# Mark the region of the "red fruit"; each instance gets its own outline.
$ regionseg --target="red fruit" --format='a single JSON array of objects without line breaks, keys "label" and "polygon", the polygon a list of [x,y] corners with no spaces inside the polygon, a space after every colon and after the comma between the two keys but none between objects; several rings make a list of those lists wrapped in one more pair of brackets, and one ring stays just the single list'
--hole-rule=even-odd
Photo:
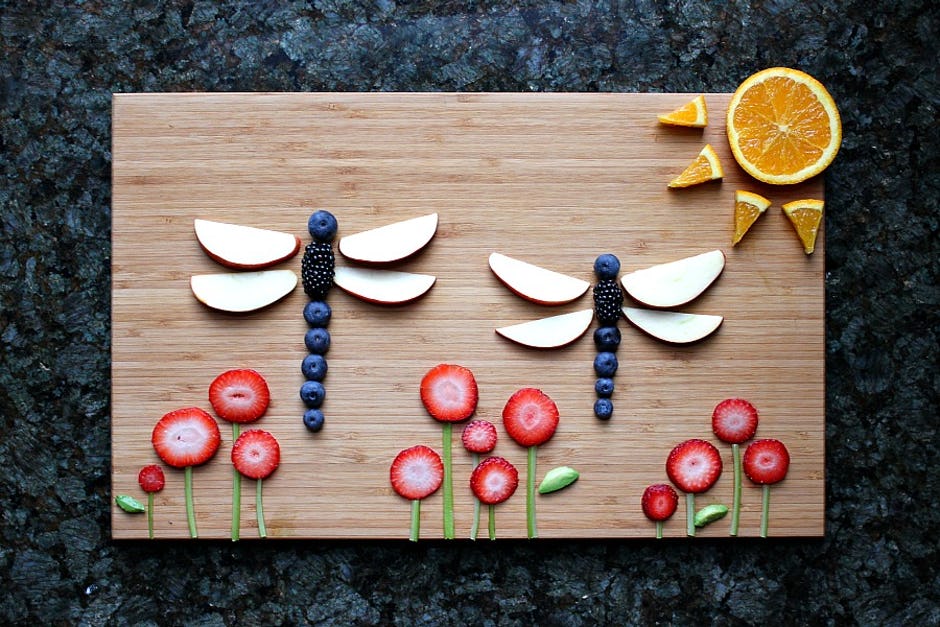
[{"label": "red fruit", "polygon": [[755,407],[746,400],[738,398],[730,398],[720,402],[714,409],[712,417],[712,427],[715,434],[720,440],[732,444],[741,444],[754,436],[758,425],[758,413]]},{"label": "red fruit", "polygon": [[669,478],[675,485],[685,492],[690,493],[700,493],[706,491],[713,485],[720,475],[722,470],[722,462],[720,454],[716,447],[707,441],[699,439],[690,439],[679,444],[670,452],[666,464],[666,471]]},{"label": "red fruit", "polygon": [[649,486],[644,490],[641,501],[642,510],[647,517],[653,521],[664,521],[671,517],[676,511],[678,504],[678,495],[674,488],[667,484],[655,484]]},{"label": "red fruit", "polygon": [[407,499],[414,500],[422,499],[432,494],[439,489],[443,481],[444,467],[440,455],[432,449],[423,445],[417,445],[400,452],[392,463],[390,471],[390,479],[393,489],[401,496]]},{"label": "red fruit", "polygon": [[475,411],[478,400],[478,388],[473,373],[465,367],[449,364],[441,364],[431,369],[422,379],[420,387],[421,400],[429,414],[435,419],[445,422],[458,422],[469,418]]},{"label": "red fruit", "polygon": [[165,483],[165,476],[160,466],[154,464],[143,467],[140,471],[138,477],[138,481],[141,487],[144,491],[149,493],[161,491],[164,487]]},{"label": "red fruit", "polygon": [[233,445],[231,453],[231,460],[238,472],[249,478],[258,480],[266,478],[278,467],[280,459],[280,449],[276,438],[268,432],[260,429],[250,429],[241,433]]},{"label": "red fruit", "polygon": [[502,415],[505,428],[510,437],[522,446],[527,447],[541,445],[552,437],[557,427],[559,420],[559,414],[557,406],[551,398],[540,390],[533,388],[523,388],[514,393],[506,403]]},{"label": "red fruit", "polygon": [[474,494],[481,503],[489,505],[495,505],[508,499],[515,491],[519,482],[517,469],[509,462],[501,457],[489,457],[484,460],[472,471],[470,479],[470,487]]},{"label": "red fruit", "polygon": [[743,469],[748,478],[755,483],[762,484],[772,484],[783,480],[787,474],[790,461],[789,453],[783,443],[775,439],[764,439],[755,441],[746,448],[743,458]]},{"label": "red fruit", "polygon": [[479,454],[488,453],[494,449],[497,438],[497,432],[495,426],[487,420],[473,420],[466,425],[462,432],[461,438],[463,446],[470,452]]},{"label": "red fruit", "polygon": [[205,411],[196,407],[177,409],[165,415],[158,421],[152,433],[152,444],[158,456],[168,465],[177,468],[200,465],[206,462],[216,453],[221,441],[219,428],[215,420]]},{"label": "red fruit", "polygon": [[234,369],[222,373],[213,380],[209,388],[209,401],[218,416],[230,422],[241,423],[247,423],[257,420],[265,413],[270,401],[270,392],[265,380],[256,370],[246,369]]}]

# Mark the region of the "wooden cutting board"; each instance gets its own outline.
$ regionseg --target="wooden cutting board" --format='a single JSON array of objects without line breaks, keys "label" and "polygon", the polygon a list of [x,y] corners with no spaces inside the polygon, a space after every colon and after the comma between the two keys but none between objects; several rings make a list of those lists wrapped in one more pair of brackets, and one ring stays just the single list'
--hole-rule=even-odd
[{"label": "wooden cutting board", "polygon": [[[417,389],[424,372],[442,361],[471,367],[481,388],[477,417],[496,422],[501,437],[495,451],[525,472],[526,451],[509,440],[501,426],[501,409],[516,388],[538,386],[555,400],[561,411],[560,429],[538,452],[537,478],[555,466],[570,465],[582,473],[574,486],[536,499],[539,538],[652,538],[655,528],[640,512],[640,495],[647,484],[667,481],[663,464],[672,446],[690,437],[708,438],[722,451],[726,470],[713,489],[697,497],[696,506],[732,502],[731,450],[711,434],[710,411],[724,397],[745,396],[761,411],[757,436],[780,438],[793,457],[788,478],[771,490],[771,536],[822,536],[824,529],[824,244],[821,234],[815,253],[807,257],[779,206],[797,198],[823,198],[820,178],[792,187],[765,187],[748,178],[733,161],[725,139],[726,94],[706,94],[711,122],[705,131],[661,126],[655,117],[688,101],[695,94],[492,94],[406,93],[202,94],[115,94],[113,101],[112,418],[112,490],[146,500],[135,479],[141,466],[158,462],[149,434],[160,416],[181,406],[208,406],[207,385],[229,367],[251,367],[265,374],[273,394],[270,409],[257,424],[280,440],[283,464],[263,485],[268,538],[408,538],[411,504],[391,491],[388,467],[398,451],[419,443],[441,450],[441,427],[424,412]],[[238,316],[210,310],[193,299],[189,276],[225,270],[202,253],[192,231],[195,217],[291,232],[308,242],[306,219],[316,207],[335,213],[343,236],[432,212],[440,213],[439,231],[423,253],[393,268],[436,275],[437,283],[426,297],[403,307],[378,307],[333,289],[325,428],[314,435],[302,425],[300,362],[305,354],[302,288],[263,311]],[[501,326],[591,307],[590,293],[570,305],[549,308],[524,301],[505,288],[488,269],[488,254],[499,252],[591,282],[593,259],[603,251],[618,254],[626,272],[718,248],[728,257],[719,281],[682,311],[724,315],[718,333],[694,346],[663,345],[622,321],[614,418],[602,423],[592,414],[595,348],[589,334],[562,350],[536,350],[515,345],[493,332]],[[194,498],[200,538],[229,538],[232,500],[231,428],[220,420],[224,441],[215,459],[194,471]],[[157,538],[188,538],[181,472],[167,468],[167,487],[157,495],[154,515]],[[707,143],[713,144],[725,168],[725,180],[679,191],[665,187]],[[741,244],[731,248],[733,193],[738,188],[760,192],[774,202]],[[467,538],[472,521],[471,458],[460,446],[458,426],[453,447],[457,538]],[[498,538],[526,538],[525,488],[496,509]],[[757,536],[760,519],[760,488],[745,480],[740,535]],[[440,491],[422,502],[421,539],[442,538],[442,499]],[[146,518],[113,508],[112,535],[116,538],[146,538]],[[253,480],[242,485],[242,538],[256,538]],[[665,527],[666,537],[685,537],[685,501]],[[728,537],[728,518],[698,531],[698,537]],[[300,272],[300,255],[278,266]]]}]

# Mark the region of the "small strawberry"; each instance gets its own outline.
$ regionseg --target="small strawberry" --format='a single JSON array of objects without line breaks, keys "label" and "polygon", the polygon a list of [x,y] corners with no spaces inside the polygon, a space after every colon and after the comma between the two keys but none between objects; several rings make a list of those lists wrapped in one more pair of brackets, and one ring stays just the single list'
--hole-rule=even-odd
[{"label": "small strawberry", "polygon": [[516,491],[519,481],[517,469],[510,463],[502,457],[488,457],[475,467],[471,474],[470,481],[470,487],[478,501],[488,506],[489,538],[493,541],[496,536],[495,513],[495,505],[505,501]]},{"label": "small strawberry", "polygon": [[213,380],[209,388],[209,401],[217,415],[224,420],[235,423],[248,423],[259,419],[267,410],[270,400],[270,392],[264,377],[256,371],[251,369],[233,369],[222,373]]},{"label": "small strawberry", "polygon": [[769,516],[770,485],[782,481],[788,472],[790,460],[789,453],[783,443],[775,439],[761,439],[751,443],[745,451],[743,461],[744,471],[748,478],[755,483],[762,485],[762,512],[760,532],[760,537],[767,537],[768,532]]},{"label": "small strawberry", "polygon": [[697,439],[691,439],[683,442],[674,447],[667,458],[666,467],[667,476],[678,487],[686,493],[687,509],[687,532],[689,536],[695,536],[694,515],[694,495],[708,490],[717,480],[723,468],[720,454],[715,446],[705,440]]},{"label": "small strawberry", "polygon": [[275,437],[268,432],[260,429],[250,429],[241,433],[231,449],[231,460],[238,472],[251,479],[261,480],[268,477],[278,467],[280,460],[280,447]]},{"label": "small strawberry", "polygon": [[464,427],[461,438],[463,446],[471,453],[482,454],[491,452],[495,446],[497,438],[497,432],[495,427],[491,422],[484,420],[473,420]]},{"label": "small strawberry", "polygon": [[154,464],[143,467],[139,472],[138,477],[138,481],[141,487],[148,495],[147,513],[148,527],[148,534],[150,539],[154,538],[153,514],[154,504],[154,493],[162,490],[165,485],[165,476],[161,466]]},{"label": "small strawberry", "polygon": [[400,451],[393,461],[390,468],[390,482],[396,493],[412,502],[410,541],[417,541],[419,537],[420,521],[420,501],[435,492],[441,487],[444,477],[444,466],[440,456],[432,449],[423,445],[416,445],[404,450]]},{"label": "small strawberry", "polygon": [[730,398],[722,401],[713,409],[712,420],[712,430],[720,440],[731,444],[732,450],[734,478],[730,535],[736,536],[738,530],[741,494],[741,463],[740,444],[752,438],[756,431],[758,424],[758,413],[755,407],[746,400],[738,398]]},{"label": "small strawberry", "polygon": [[673,487],[667,484],[655,484],[647,487],[644,491],[641,500],[641,506],[645,516],[656,523],[656,537],[660,540],[663,536],[663,522],[669,518],[675,513],[678,503],[678,495]]}]

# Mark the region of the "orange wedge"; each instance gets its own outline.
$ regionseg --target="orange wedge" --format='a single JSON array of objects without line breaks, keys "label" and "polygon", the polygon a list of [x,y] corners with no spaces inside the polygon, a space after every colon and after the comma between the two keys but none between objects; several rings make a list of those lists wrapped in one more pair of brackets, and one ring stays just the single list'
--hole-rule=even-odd
[{"label": "orange wedge", "polygon": [[804,72],[788,68],[774,67],[756,73],[744,80],[732,95],[727,115],[727,135],[734,158],[747,173],[761,181],[773,184],[796,184],[820,173],[833,161],[840,147],[842,135],[840,114],[832,97],[821,83]]},{"label": "orange wedge", "polygon": [[717,155],[710,144],[706,144],[704,148],[681,174],[668,183],[669,188],[683,188],[713,180],[722,179],[723,171]]},{"label": "orange wedge", "polygon": [[824,202],[820,200],[804,199],[786,203],[781,207],[792,224],[804,247],[804,251],[807,255],[813,253],[819,226],[821,222]]},{"label": "orange wedge", "polygon": [[736,190],[735,195],[734,218],[734,233],[732,241],[733,246],[740,242],[743,237],[754,223],[766,210],[771,204],[770,200],[758,194],[743,190]]},{"label": "orange wedge", "polygon": [[704,128],[707,124],[707,110],[705,100],[703,95],[699,95],[691,101],[669,113],[660,115],[658,117],[659,122],[669,125],[689,127]]}]

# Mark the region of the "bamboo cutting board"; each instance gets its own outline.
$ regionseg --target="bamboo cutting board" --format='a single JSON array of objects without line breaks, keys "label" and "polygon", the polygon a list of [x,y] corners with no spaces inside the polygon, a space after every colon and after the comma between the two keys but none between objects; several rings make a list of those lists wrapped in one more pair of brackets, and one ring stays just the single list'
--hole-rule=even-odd
[{"label": "bamboo cutting board", "polygon": [[[441,450],[441,428],[423,410],[417,389],[424,372],[442,361],[471,367],[481,389],[477,416],[496,423],[501,437],[495,451],[525,472],[526,452],[507,437],[501,426],[501,408],[516,388],[537,386],[554,398],[562,414],[559,430],[538,452],[537,477],[559,464],[577,468],[582,476],[571,488],[536,498],[539,538],[652,538],[655,529],[638,506],[645,485],[667,481],[663,464],[672,446],[695,436],[717,444],[726,469],[716,486],[697,497],[696,506],[732,500],[731,450],[711,434],[710,411],[724,397],[743,396],[762,414],[756,437],[777,437],[788,446],[793,461],[786,480],[772,488],[770,536],[821,536],[824,528],[824,242],[807,257],[779,206],[797,198],[823,198],[821,179],[790,187],[761,186],[735,165],[723,134],[728,94],[706,94],[711,123],[704,131],[661,126],[655,117],[691,99],[691,94],[458,94],[438,93],[260,94],[118,94],[113,98],[112,491],[146,500],[135,479],[141,466],[159,461],[150,444],[151,429],[164,413],[193,404],[208,410],[207,386],[218,373],[233,367],[252,367],[267,377],[272,405],[256,426],[274,433],[281,445],[282,465],[263,485],[268,538],[408,538],[411,504],[393,493],[387,475],[396,452],[419,443]],[[393,269],[436,275],[437,283],[424,298],[399,308],[368,304],[334,288],[324,430],[310,434],[302,424],[300,363],[305,354],[302,287],[267,309],[241,316],[212,311],[195,300],[188,285],[191,274],[225,271],[202,252],[193,234],[193,219],[204,218],[290,232],[309,242],[305,220],[316,207],[335,213],[343,236],[432,212],[440,213],[439,232],[423,252]],[[623,273],[718,248],[728,256],[723,276],[683,311],[724,315],[718,333],[693,346],[670,346],[654,340],[623,321],[613,418],[605,423],[592,416],[595,348],[589,334],[562,350],[534,350],[515,345],[494,333],[494,328],[590,307],[590,293],[570,305],[546,307],[524,301],[505,288],[488,269],[488,254],[499,252],[592,282],[595,256],[609,251],[621,258]],[[229,538],[232,500],[231,428],[220,420],[223,442],[215,459],[194,471],[194,498],[200,538]],[[181,472],[167,468],[167,487],[156,496],[154,516],[157,538],[188,538]],[[714,145],[725,169],[725,180],[679,191],[665,187],[707,143]],[[738,187],[762,193],[775,203],[738,246],[731,248],[733,193]],[[458,425],[453,448],[457,538],[467,538],[471,524],[470,457],[460,445]],[[525,487],[496,509],[498,538],[526,538]],[[421,539],[442,538],[442,497],[439,491],[421,504]],[[745,479],[740,535],[758,535],[760,489]],[[112,509],[114,538],[146,538],[146,518]],[[242,539],[256,538],[253,480],[242,482]],[[665,527],[666,537],[685,537],[685,501]],[[698,531],[698,537],[728,537],[728,518]],[[300,272],[300,255],[277,266]]]}]

